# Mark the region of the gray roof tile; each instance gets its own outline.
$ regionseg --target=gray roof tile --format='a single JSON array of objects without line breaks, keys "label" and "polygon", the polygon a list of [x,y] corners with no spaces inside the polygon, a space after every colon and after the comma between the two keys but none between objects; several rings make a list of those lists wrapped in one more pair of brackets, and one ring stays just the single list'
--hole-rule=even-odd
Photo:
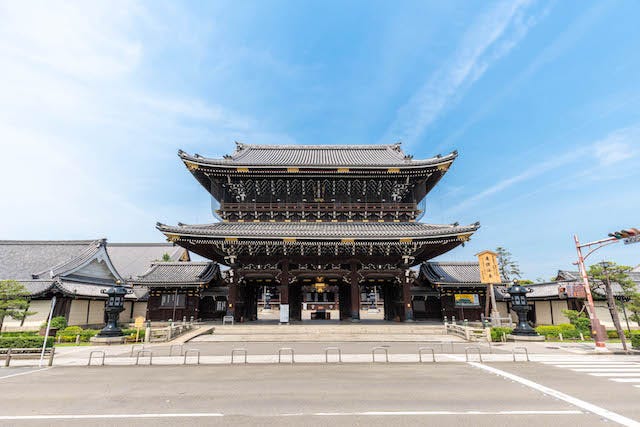
[{"label": "gray roof tile", "polygon": [[214,165],[265,166],[265,165],[302,167],[306,166],[359,167],[393,166],[397,167],[408,166],[435,165],[450,162],[457,156],[456,152],[443,156],[422,160],[414,160],[403,152],[399,144],[375,145],[254,145],[237,143],[236,152],[221,159],[203,157],[198,155],[188,155],[180,150],[179,154],[182,159],[204,165]]},{"label": "gray roof tile", "polygon": [[151,268],[143,275],[132,281],[135,284],[195,284],[207,283],[220,277],[220,271],[218,265],[212,262],[158,262],[152,264]]},{"label": "gray roof tile", "polygon": [[177,261],[182,257],[186,250],[171,243],[109,243],[107,246],[107,251],[113,264],[123,278],[127,279],[136,277],[145,273],[154,262],[161,261],[165,253],[169,254],[171,261]]},{"label": "gray roof tile", "polygon": [[377,240],[411,238],[435,238],[475,232],[479,227],[478,223],[466,226],[425,224],[416,222],[412,223],[376,223],[372,222],[366,223],[355,222],[351,223],[318,223],[314,222],[268,223],[246,223],[224,222],[208,224],[169,226],[158,223],[157,228],[164,233],[171,234],[212,237],[217,238],[235,237],[242,238],[262,238],[267,239],[292,238],[326,240],[352,239],[361,240]]},{"label": "gray roof tile", "polygon": [[479,265],[477,261],[463,262],[441,261],[443,262],[426,262],[421,265],[421,275],[431,283],[442,285],[483,285],[480,280],[480,274]]}]

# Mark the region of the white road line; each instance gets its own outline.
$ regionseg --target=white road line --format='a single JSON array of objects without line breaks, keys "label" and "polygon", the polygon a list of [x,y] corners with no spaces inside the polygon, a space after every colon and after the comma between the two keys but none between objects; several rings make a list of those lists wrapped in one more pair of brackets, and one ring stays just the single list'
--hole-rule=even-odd
[{"label": "white road line", "polygon": [[580,368],[585,369],[589,368],[593,369],[610,368],[617,368],[640,369],[640,365],[552,365],[552,366],[563,369],[569,369]]},{"label": "white road line", "polygon": [[221,417],[225,415],[221,413],[151,413],[147,414],[76,414],[65,414],[35,415],[13,416],[0,416],[0,420],[49,420],[72,419],[107,419],[150,418],[175,418],[216,417]]},{"label": "white road line", "polygon": [[579,368],[581,369],[571,369],[572,371],[577,372],[628,372],[626,373],[633,372],[638,373],[640,376],[640,369],[636,368],[599,368],[585,369]]},{"label": "white road line", "polygon": [[37,369],[24,372],[21,372],[4,376],[0,377],[0,379],[10,378],[13,377],[30,374],[46,370],[51,369],[51,367],[47,367],[45,368]]},{"label": "white road line", "polygon": [[624,383],[640,382],[640,378],[610,378],[611,381],[619,382]]},{"label": "white road line", "polygon": [[[525,410],[503,411],[482,411],[471,410],[467,411],[377,411],[355,412],[329,412],[307,413],[294,413],[276,414],[275,417],[290,417],[307,416],[326,417],[349,416],[426,416],[451,415],[503,415],[507,416],[512,415],[575,415],[584,414],[584,411],[574,410]],[[195,418],[224,417],[223,413],[148,413],[146,414],[66,414],[32,415],[0,416],[0,421],[43,420],[61,420],[65,419],[69,420],[88,419],[129,419],[152,418]]]},{"label": "white road line", "polygon": [[545,386],[524,378],[496,368],[479,363],[473,362],[468,362],[470,365],[514,381],[558,399],[562,400],[573,405],[625,426],[632,427],[640,427],[640,423],[636,421],[598,406]]},{"label": "white road line", "polygon": [[587,374],[591,376],[602,377],[617,377],[615,376],[622,377],[636,377],[640,376],[640,374],[638,373],[627,373],[621,372],[617,373],[613,372],[611,373],[589,373]]}]

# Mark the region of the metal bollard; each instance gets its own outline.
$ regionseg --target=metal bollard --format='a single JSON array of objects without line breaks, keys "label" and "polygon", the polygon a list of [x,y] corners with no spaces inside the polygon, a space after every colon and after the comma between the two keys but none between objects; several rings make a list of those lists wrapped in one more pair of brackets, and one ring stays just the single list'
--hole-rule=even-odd
[{"label": "metal bollard", "polygon": [[530,361],[528,353],[528,349],[525,347],[514,347],[512,350],[513,357],[513,361],[516,362],[516,350],[524,350],[524,353],[526,357],[526,361],[528,362]]},{"label": "metal bollard", "polygon": [[234,364],[234,356],[236,352],[238,353],[242,353],[244,356],[244,364],[247,364],[247,350],[243,348],[235,348],[237,349],[232,349],[231,356],[231,364]]},{"label": "metal bollard", "polygon": [[432,362],[436,362],[435,353],[433,348],[429,347],[421,347],[418,349],[419,361],[421,363],[423,362],[423,358],[422,355],[423,351],[429,350],[431,352],[432,356]]},{"label": "metal bollard", "polygon": [[329,363],[328,356],[329,351],[336,351],[338,356],[338,362],[341,363],[342,363],[341,352],[340,348],[336,347],[329,347],[325,348],[325,363]]},{"label": "metal bollard", "polygon": [[92,359],[94,354],[100,354],[102,355],[101,366],[104,366],[105,362],[105,357],[106,355],[104,351],[98,350],[93,350],[95,351],[91,351],[90,354],[87,366],[91,366]]},{"label": "metal bollard", "polygon": [[133,344],[131,348],[130,357],[132,357],[134,356],[134,352],[137,346],[140,349],[138,350],[143,350],[145,349],[144,345],[137,345]]},{"label": "metal bollard", "polygon": [[153,365],[152,364],[153,352],[150,350],[141,350],[137,352],[136,361],[137,362],[134,364],[138,365],[139,363],[139,359],[142,353],[143,354],[148,353],[149,361],[149,366]]},{"label": "metal bollard", "polygon": [[375,357],[375,353],[378,351],[383,351],[385,356],[385,363],[387,363],[389,362],[388,355],[388,349],[385,347],[376,347],[372,349],[372,362],[375,363],[376,361]]},{"label": "metal bollard", "polygon": [[474,349],[477,351],[479,358],[480,363],[483,363],[481,352],[480,348],[475,346],[473,347],[467,347],[465,348],[465,352],[466,362],[469,362],[469,353],[468,355],[469,350],[473,350]]},{"label": "metal bollard", "polygon": [[187,356],[191,351],[191,353],[195,353],[197,356],[197,360],[196,364],[199,365],[200,363],[200,351],[196,349],[188,349],[184,352],[184,356],[183,365],[186,365],[187,363]]},{"label": "metal bollard", "polygon": [[293,348],[289,348],[285,347],[284,348],[280,348],[278,351],[278,363],[281,363],[281,355],[283,351],[288,352],[290,352],[291,358],[291,364],[295,363],[294,356],[294,352]]}]

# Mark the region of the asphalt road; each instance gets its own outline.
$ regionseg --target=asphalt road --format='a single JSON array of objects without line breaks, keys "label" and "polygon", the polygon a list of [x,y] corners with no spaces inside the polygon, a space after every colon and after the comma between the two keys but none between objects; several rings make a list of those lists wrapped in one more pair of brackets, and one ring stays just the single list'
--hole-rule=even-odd
[{"label": "asphalt road", "polygon": [[[498,363],[482,365],[470,363],[439,363],[435,364],[274,365],[202,366],[54,368],[30,371],[23,368],[0,370],[0,392],[3,397],[0,412],[0,425],[67,426],[98,425],[112,426],[137,425],[159,426],[184,424],[195,425],[408,425],[505,426],[509,425],[570,426],[615,424],[617,415],[640,419],[640,412],[636,404],[640,389],[631,385],[539,363]],[[543,393],[535,386],[552,387],[552,392]],[[534,381],[534,385],[522,383],[522,379]],[[517,375],[516,380],[504,376]]]}]

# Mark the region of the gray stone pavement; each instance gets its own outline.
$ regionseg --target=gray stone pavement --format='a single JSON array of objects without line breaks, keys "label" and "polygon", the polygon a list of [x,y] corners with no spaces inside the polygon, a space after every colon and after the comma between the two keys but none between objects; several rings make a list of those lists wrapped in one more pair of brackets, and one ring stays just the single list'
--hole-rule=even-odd
[{"label": "gray stone pavement", "polygon": [[[0,377],[0,391],[4,400],[0,412],[0,425],[175,425],[187,422],[191,425],[389,425],[393,423],[400,425],[540,425],[573,426],[611,424],[610,420],[567,402],[464,363],[459,364],[403,365],[364,364],[360,365],[250,365],[231,368],[222,366],[160,367],[112,367],[90,368],[56,367],[14,377]],[[490,365],[530,376],[529,369],[540,364],[502,364]],[[600,407],[612,406],[635,416],[635,410],[614,402],[613,396],[601,396]],[[538,373],[540,382],[553,382],[553,376]],[[602,381],[594,377],[588,387],[600,386]],[[569,373],[566,382],[578,381],[578,376]],[[581,393],[576,383],[573,391]]]}]

